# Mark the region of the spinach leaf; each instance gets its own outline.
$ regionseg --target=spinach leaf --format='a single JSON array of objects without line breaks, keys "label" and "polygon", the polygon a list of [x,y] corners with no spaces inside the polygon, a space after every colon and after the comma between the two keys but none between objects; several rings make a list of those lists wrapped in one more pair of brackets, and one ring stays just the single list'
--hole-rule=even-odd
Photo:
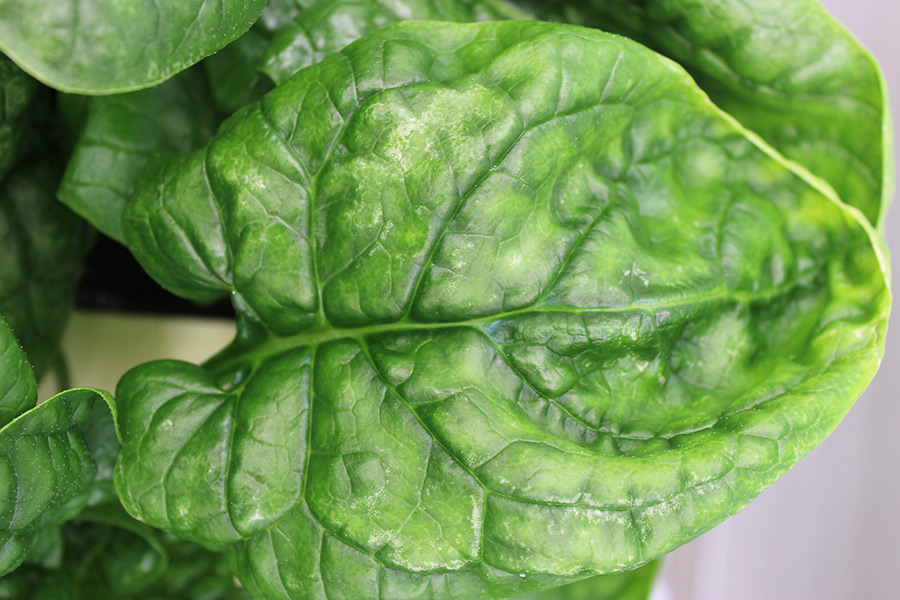
[{"label": "spinach leaf", "polygon": [[37,387],[35,378],[32,368],[9,327],[3,322],[0,326],[0,429],[21,414],[37,404]]},{"label": "spinach leaf", "polygon": [[669,56],[685,66],[716,103],[787,156],[829,183],[844,201],[862,210],[872,223],[882,225],[893,191],[893,163],[886,88],[879,65],[860,43],[815,0],[759,0],[752,2],[737,0],[591,0],[587,2],[541,2],[545,14],[623,34]]},{"label": "spinach leaf", "polygon": [[249,592],[261,598],[481,598],[512,595],[639,566],[681,545],[740,509],[828,435],[867,385],[881,358],[890,299],[884,254],[868,221],[710,103],[682,69],[634,42],[594,30],[542,23],[423,24],[398,24],[366,37],[298,74],[229,120],[206,148],[180,158],[154,159],[147,167],[122,220],[125,241],[150,273],[173,292],[201,301],[230,293],[240,317],[238,338],[205,368],[177,361],[150,362],[127,373],[116,389],[122,450],[115,481],[126,510],[153,526],[224,551]]},{"label": "spinach leaf", "polygon": [[208,552],[201,547],[158,532],[130,518],[117,503],[88,508],[58,531],[62,546],[60,564],[48,565],[27,564],[0,581],[0,597],[12,600],[93,600],[103,598],[122,600],[250,600],[250,595],[233,584],[233,577],[219,555]]},{"label": "spinach leaf", "polygon": [[46,84],[62,91],[87,94],[104,94],[131,91],[155,85],[220,49],[249,29],[266,5],[265,0],[133,0],[126,2],[115,0],[6,0],[0,8],[0,49],[31,75]]},{"label": "spinach leaf", "polygon": [[271,40],[264,30],[255,26],[246,34],[216,54],[203,61],[202,65],[208,77],[216,107],[224,114],[229,115],[244,106],[258,99],[265,93],[274,87],[270,79],[258,69],[262,57],[269,46]]},{"label": "spinach leaf", "polygon": [[16,158],[22,127],[22,116],[31,101],[37,87],[36,82],[17,67],[5,57],[0,56],[0,179],[4,176]]},{"label": "spinach leaf", "polygon": [[191,68],[155,88],[124,94],[88,99],[85,120],[58,192],[59,199],[108,236],[122,242],[120,222],[122,210],[133,193],[141,169],[153,154],[160,152],[185,152],[198,147],[210,139],[219,121],[219,115],[211,105],[210,92],[203,72]]},{"label": "spinach leaf", "polygon": [[321,0],[271,0],[263,11],[261,16],[248,33],[242,36],[218,53],[208,58],[202,63],[208,75],[215,103],[222,112],[229,115],[245,105],[256,100],[273,87],[271,79],[260,70],[261,59],[275,36],[291,24],[303,10]]},{"label": "spinach leaf", "polygon": [[404,19],[438,19],[469,21],[481,18],[501,18],[513,14],[501,4],[491,5],[463,0],[441,0],[437,3],[418,0],[385,3],[355,0],[323,0],[310,4],[314,8],[302,12],[294,3],[271,3],[249,32],[201,64],[209,82],[207,86],[195,70],[189,70],[157,87],[133,93],[94,98],[88,101],[85,122],[58,194],[63,202],[108,236],[122,242],[121,212],[134,190],[140,171],[152,155],[159,152],[188,151],[207,142],[219,120],[219,113],[229,114],[257,99],[272,87],[269,77],[257,69],[264,68],[277,81],[285,79],[301,68],[343,47],[367,32]]},{"label": "spinach leaf", "polygon": [[[18,337],[39,377],[43,372],[54,353],[72,302],[83,259],[92,237],[88,226],[55,200],[54,194],[59,175],[57,149],[54,142],[42,139],[45,128],[52,128],[47,96],[38,92],[38,84],[5,58],[0,57],[0,195],[0,286],[0,311]],[[7,422],[14,414],[0,415],[0,424]]]},{"label": "spinach leaf", "polygon": [[262,58],[261,70],[267,74],[277,83],[282,83],[299,70],[317,62],[367,34],[401,21],[432,20],[454,22],[468,22],[528,18],[529,14],[501,0],[321,0],[297,16],[291,25],[281,28]]},{"label": "spinach leaf", "polygon": [[93,238],[89,226],[54,198],[60,172],[42,157],[22,159],[0,183],[0,263],[0,310],[14,331],[40,378],[53,356],[74,299],[75,288],[81,274],[84,257]]},{"label": "spinach leaf", "polygon": [[[113,431],[113,421],[108,414],[115,409],[111,396],[103,392],[82,388],[63,392],[41,404],[22,412],[0,429],[0,577],[13,570],[27,557],[35,540],[44,530],[55,528],[76,515],[90,502],[103,499],[97,494],[98,486],[102,489],[104,477],[109,482],[112,464],[103,462],[103,458],[111,455],[108,449],[101,447],[109,442],[110,436],[98,434],[98,427]],[[27,405],[33,401],[33,382],[20,368],[0,371],[0,390],[6,390],[6,394],[14,393],[22,378],[27,379],[22,404]],[[23,357],[5,321],[0,318],[0,356],[9,357],[19,353],[18,364],[22,363]]]}]

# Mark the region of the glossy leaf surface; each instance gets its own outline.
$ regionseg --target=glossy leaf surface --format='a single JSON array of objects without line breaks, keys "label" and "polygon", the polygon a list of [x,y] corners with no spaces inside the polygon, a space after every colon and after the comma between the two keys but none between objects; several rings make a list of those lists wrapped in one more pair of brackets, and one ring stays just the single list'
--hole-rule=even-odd
[{"label": "glossy leaf surface", "polygon": [[538,23],[441,24],[406,23],[375,33],[305,70],[228,121],[208,146],[185,157],[151,162],[123,219],[124,238],[149,272],[168,289],[199,301],[230,293],[241,317],[238,340],[205,368],[171,360],[146,364],[127,373],[117,389],[123,450],[115,477],[126,508],[147,523],[223,550],[245,586],[259,598],[479,598],[512,596],[596,574],[632,569],[683,544],[737,511],[828,435],[868,383],[881,360],[889,302],[885,264],[869,224],[716,109],[682,69],[635,43],[594,30]]},{"label": "glossy leaf surface", "polygon": [[[110,476],[111,464],[94,458],[108,455],[107,449],[99,447],[109,441],[108,437],[96,434],[97,428],[105,426],[112,431],[113,420],[109,417],[113,399],[104,393],[88,389],[77,389],[64,392],[20,414],[0,430],[0,575],[6,574],[17,567],[27,556],[35,539],[43,530],[57,527],[79,513],[94,498],[101,480]],[[0,318],[0,357],[20,352],[4,321]],[[0,374],[0,389],[12,390],[21,376],[21,372],[3,370]]]},{"label": "glossy leaf surface", "polygon": [[875,224],[881,224],[893,194],[892,136],[883,76],[875,59],[815,0],[699,0],[591,0],[587,2],[551,2],[535,3],[549,15],[624,34],[672,58],[687,68],[716,103],[787,156],[828,182],[844,201],[860,209]]},{"label": "glossy leaf surface", "polygon": [[50,86],[66,92],[89,94],[102,94],[132,91],[157,84],[222,48],[248,30],[266,5],[264,0],[53,0],[5,0],[0,6],[0,49],[31,75]]},{"label": "glossy leaf surface", "polygon": [[[313,9],[301,11],[294,3],[270,4],[256,25],[246,34],[201,64],[210,85],[204,83],[196,70],[186,72],[161,85],[148,90],[92,99],[87,102],[86,120],[58,193],[60,199],[105,234],[122,242],[120,222],[122,210],[133,192],[140,171],[152,155],[160,152],[189,151],[207,142],[220,120],[219,113],[228,114],[257,99],[272,87],[270,75],[278,81],[340,49],[366,33],[404,19],[469,21],[513,16],[512,9],[498,3],[496,8],[480,2],[472,3],[461,0],[442,0],[437,3],[414,0],[383,3],[355,0],[309,2]],[[259,71],[260,66],[268,71],[268,76]]]}]

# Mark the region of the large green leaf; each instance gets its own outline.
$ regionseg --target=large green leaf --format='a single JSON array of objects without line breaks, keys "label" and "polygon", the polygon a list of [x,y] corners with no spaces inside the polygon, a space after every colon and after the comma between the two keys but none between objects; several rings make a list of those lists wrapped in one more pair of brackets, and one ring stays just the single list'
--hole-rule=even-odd
[{"label": "large green leaf", "polygon": [[230,293],[240,316],[236,343],[205,367],[165,360],[138,367],[121,379],[117,394],[123,450],[116,469],[117,488],[129,513],[182,537],[222,549],[245,586],[260,598],[478,598],[508,596],[638,566],[681,545],[740,509],[828,435],[867,385],[881,360],[890,301],[885,262],[869,223],[716,108],[679,67],[632,41],[581,27],[519,22],[465,25],[405,22],[371,35],[298,74],[229,120],[206,148],[184,157],[151,161],[123,218],[124,238],[149,272],[168,289],[199,301]]},{"label": "large green leaf", "polygon": [[686,67],[715,102],[786,155],[829,183],[844,201],[860,209],[874,224],[882,224],[893,193],[892,137],[883,75],[875,59],[815,0],[592,0],[536,3],[550,14],[627,35],[669,56]]},{"label": "large green leaf", "polygon": [[31,75],[50,86],[63,91],[88,94],[101,94],[131,91],[155,85],[220,49],[249,29],[266,5],[264,0],[64,0],[3,0],[0,4],[0,49]]},{"label": "large green leaf", "polygon": [[[55,528],[76,515],[93,500],[103,500],[97,495],[98,485],[102,487],[104,478],[109,481],[112,465],[102,459],[110,454],[103,446],[111,441],[109,436],[97,433],[99,428],[114,429],[110,413],[114,408],[109,394],[89,389],[74,389],[62,393],[20,414],[0,429],[0,576],[12,571],[25,559],[42,530]],[[0,317],[0,356],[21,353],[5,322]],[[0,390],[14,389],[22,375],[21,370],[4,370],[0,371]],[[33,398],[30,384],[24,392],[29,403]]]},{"label": "large green leaf", "polygon": [[366,33],[403,19],[430,19],[460,21],[509,17],[514,13],[506,6],[460,0],[378,2],[354,0],[320,0],[301,13],[294,3],[270,4],[257,24],[246,34],[201,64],[210,81],[208,87],[195,70],[188,71],[155,88],[126,94],[94,98],[88,102],[86,120],[58,194],[62,201],[110,237],[122,241],[120,222],[122,209],[133,193],[139,173],[151,156],[157,152],[186,151],[199,147],[210,138],[219,119],[217,109],[228,114],[257,99],[272,87],[269,77],[258,70],[262,66],[277,82],[285,79],[300,69],[338,50]]},{"label": "large green leaf", "polygon": [[160,152],[184,152],[195,149],[210,139],[220,118],[211,105],[210,93],[202,72],[191,69],[154,88],[125,94],[92,98],[88,101],[86,119],[58,192],[59,199],[88,220],[101,231],[115,239],[122,241],[120,222],[122,210],[133,193],[141,169],[153,154]]}]

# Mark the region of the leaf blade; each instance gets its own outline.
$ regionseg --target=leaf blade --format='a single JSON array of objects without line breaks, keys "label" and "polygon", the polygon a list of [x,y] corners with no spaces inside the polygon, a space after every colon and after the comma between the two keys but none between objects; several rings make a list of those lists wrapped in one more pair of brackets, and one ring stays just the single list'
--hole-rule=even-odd
[{"label": "leaf blade", "polygon": [[94,94],[122,93],[155,85],[221,48],[247,30],[259,16],[266,4],[264,0],[229,0],[217,6],[205,0],[182,2],[142,0],[136,3],[122,3],[110,0],[68,1],[59,6],[52,2],[28,2],[16,0],[6,3],[0,17],[0,48],[27,72],[51,87],[71,93]]},{"label": "leaf blade", "polygon": [[[463,25],[409,23],[378,32],[303,71],[228,122],[205,151],[162,164],[125,212],[125,238],[156,279],[186,295],[232,292],[244,332],[213,373],[200,370],[179,388],[157,364],[135,369],[119,384],[122,406],[147,407],[201,381],[215,397],[247,393],[242,383],[306,348],[315,356],[303,432],[310,432],[308,462],[288,461],[305,472],[306,488],[289,510],[272,511],[261,530],[237,533],[224,495],[200,518],[153,515],[151,522],[208,544],[226,544],[230,562],[255,593],[271,598],[377,597],[373,581],[399,597],[484,597],[509,595],[642,565],[708,529],[742,507],[831,431],[873,375],[881,355],[890,298],[876,235],[868,222],[712,105],[682,70],[636,44],[597,31],[535,23]],[[161,433],[156,412],[126,418],[125,449],[117,480],[124,491],[137,481],[127,469],[175,473],[167,488],[174,496],[187,481],[171,459],[144,462],[137,436],[183,437],[196,428],[197,411],[184,408],[167,416],[172,433]],[[213,223],[218,264],[202,257],[205,246],[188,233],[200,223]],[[184,231],[173,233],[151,215],[161,202]],[[225,411],[211,431],[249,426]],[[216,390],[214,382],[233,377],[236,387]],[[180,245],[153,245],[165,234]]]}]

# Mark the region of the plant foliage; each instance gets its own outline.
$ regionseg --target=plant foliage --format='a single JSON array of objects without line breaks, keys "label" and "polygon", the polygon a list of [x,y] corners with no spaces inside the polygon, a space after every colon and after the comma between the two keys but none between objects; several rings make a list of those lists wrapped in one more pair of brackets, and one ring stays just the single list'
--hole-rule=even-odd
[{"label": "plant foliage", "polygon": [[[598,0],[534,3],[499,0],[41,1],[0,0],[0,48],[13,60],[0,60],[0,314],[0,505],[0,597],[49,599],[472,600],[523,596],[529,600],[647,600],[659,558],[736,513],[824,439],[865,389],[881,362],[891,299],[887,253],[879,232],[893,185],[882,75],[872,57],[814,1]],[[229,297],[236,313],[236,339],[203,366],[165,359],[136,366],[122,377],[114,394],[78,387],[39,403],[35,373],[61,369],[57,346],[92,233],[82,218],[129,249],[150,276],[170,292],[202,304]]]}]

